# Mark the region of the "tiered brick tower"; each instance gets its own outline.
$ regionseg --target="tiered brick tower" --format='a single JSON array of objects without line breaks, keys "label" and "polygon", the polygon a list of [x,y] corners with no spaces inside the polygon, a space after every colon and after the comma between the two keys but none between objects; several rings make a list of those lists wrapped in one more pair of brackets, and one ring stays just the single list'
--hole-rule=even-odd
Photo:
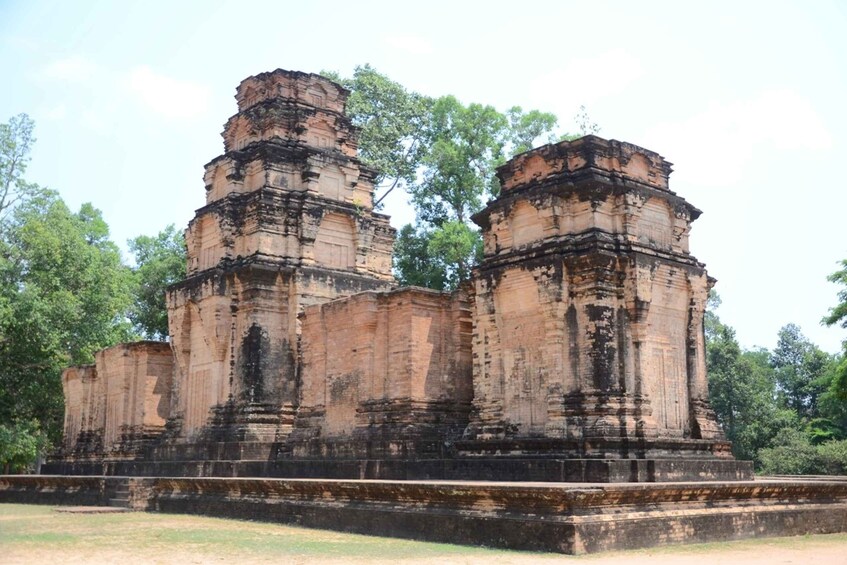
[{"label": "tiered brick tower", "polygon": [[291,427],[297,401],[296,364],[299,330],[297,317],[301,307],[364,291],[391,287],[391,252],[394,234],[386,216],[373,212],[373,172],[357,160],[357,132],[343,112],[348,91],[317,75],[279,70],[247,78],[237,88],[238,113],[228,120],[223,133],[225,153],[205,165],[206,206],[198,210],[186,233],[189,278],[170,289],[168,300],[170,332],[176,362],[170,424],[181,438],[191,439],[203,432],[216,440],[263,441],[284,439]]},{"label": "tiered brick tower", "polygon": [[703,327],[704,310],[710,283],[703,265],[688,253],[689,225],[701,212],[667,188],[671,166],[660,155],[633,145],[590,136],[571,142],[545,146],[520,155],[498,170],[503,193],[474,218],[484,232],[485,257],[475,274],[474,407],[466,449],[502,453],[557,453],[606,457],[729,456],[728,448],[708,406]]}]

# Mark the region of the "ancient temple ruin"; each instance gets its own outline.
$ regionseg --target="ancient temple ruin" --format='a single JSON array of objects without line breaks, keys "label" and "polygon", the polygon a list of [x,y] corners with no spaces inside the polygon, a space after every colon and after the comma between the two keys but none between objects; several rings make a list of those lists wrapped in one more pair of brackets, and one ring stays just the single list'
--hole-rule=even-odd
[{"label": "ancient temple ruin", "polygon": [[708,404],[703,317],[710,281],[703,266],[688,251],[690,225],[701,213],[668,188],[671,165],[658,154],[630,144],[594,136],[548,145],[520,154],[498,170],[502,193],[474,217],[484,236],[484,258],[461,289],[451,293],[397,286],[390,271],[394,229],[373,207],[373,171],[357,159],[357,131],[344,112],[347,90],[317,75],[279,70],[247,78],[237,88],[238,112],[225,124],[224,153],[205,166],[206,201],[187,229],[188,277],[168,291],[170,342],[122,344],[97,353],[95,365],[68,368],[63,375],[66,408],[64,449],[47,468],[61,473],[189,476],[193,475],[619,481],[750,479],[751,464],[734,460]]},{"label": "ancient temple ruin", "polygon": [[170,341],[121,344],[96,353],[94,365],[67,368],[62,377],[66,404],[64,445],[38,475],[0,476],[0,502],[120,506],[133,509],[248,518],[370,534],[523,549],[579,553],[687,542],[846,531],[847,481],[843,478],[752,478],[752,463],[735,461],[708,405],[703,319],[710,278],[688,249],[689,226],[701,213],[669,189],[670,165],[658,154],[630,144],[589,136],[520,153],[497,171],[502,192],[473,218],[484,237],[484,259],[455,293],[397,286],[390,269],[394,229],[373,207],[374,172],[357,160],[357,131],[344,113],[347,90],[317,75],[279,70],[246,79],[237,89],[238,112],[224,126],[224,153],[205,166],[206,202],[187,228],[188,277],[168,290]]}]

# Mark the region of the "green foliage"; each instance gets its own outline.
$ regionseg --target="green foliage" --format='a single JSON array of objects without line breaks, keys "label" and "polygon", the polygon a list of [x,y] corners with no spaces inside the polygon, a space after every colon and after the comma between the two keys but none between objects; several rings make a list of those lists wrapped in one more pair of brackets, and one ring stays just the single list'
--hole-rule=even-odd
[{"label": "green foliage", "polygon": [[719,421],[733,445],[733,453],[740,459],[752,459],[759,470],[768,474],[828,473],[843,472],[844,439],[847,435],[847,404],[838,395],[839,364],[844,362],[823,352],[807,339],[796,325],[790,324],[780,330],[778,344],[772,353],[764,349],[744,351],[737,343],[733,329],[723,324],[714,311],[721,303],[717,294],[711,294],[704,323],[707,342],[707,359],[711,402]]},{"label": "green foliage", "polygon": [[41,430],[38,421],[32,420],[23,422],[17,421],[7,424],[0,424],[0,472],[7,473],[15,473],[27,470],[42,452],[43,454],[49,446],[49,441],[46,434]]},{"label": "green foliage", "polygon": [[129,317],[138,333],[148,339],[165,340],[168,335],[168,322],[165,298],[167,287],[186,278],[186,251],[184,237],[172,223],[155,236],[139,236],[127,242],[137,264],[134,270],[135,283],[133,304],[129,312]]},{"label": "green foliage", "polygon": [[824,377],[831,371],[834,360],[831,356],[821,350],[804,336],[796,324],[788,324],[779,331],[777,345],[771,356],[771,363],[775,371],[775,378],[778,389],[784,397],[786,405],[797,412],[802,417],[812,418],[818,416],[818,397],[825,391],[830,379]]},{"label": "green foliage", "polygon": [[[554,115],[534,110],[526,111],[516,105],[503,114],[491,106],[476,104],[465,105],[452,96],[432,99],[407,90],[369,66],[356,67],[352,78],[346,80],[335,73],[322,73],[351,90],[346,110],[355,124],[362,128],[359,141],[360,158],[368,165],[378,170],[377,183],[383,188],[383,196],[399,185],[406,188],[416,209],[419,225],[401,231],[395,250],[394,263],[397,277],[402,282],[451,289],[467,276],[478,257],[481,243],[478,231],[470,224],[471,216],[481,208],[486,200],[500,192],[495,170],[511,155],[531,148],[538,138],[552,140],[550,133],[557,121]],[[417,274],[412,269],[424,269]]]},{"label": "green foliage", "polygon": [[781,428],[796,425],[796,416],[792,411],[783,409],[777,403],[774,390],[773,371],[768,362],[768,351],[742,351],[736,339],[734,329],[721,323],[713,312],[707,322],[710,327],[707,343],[707,362],[711,403],[728,439],[733,442],[733,452],[736,457],[756,461],[759,450],[767,445]]},{"label": "green foliage", "polygon": [[364,163],[378,171],[374,182],[381,191],[380,200],[395,188],[414,184],[419,166],[426,150],[425,133],[429,119],[431,99],[414,92],[407,91],[403,86],[367,65],[355,67],[352,78],[346,79],[333,72],[321,72],[325,76],[337,82],[351,91],[347,101],[346,111],[355,125],[361,128],[359,139],[359,157]]},{"label": "green foliage", "polygon": [[78,213],[72,213],[56,193],[47,191],[18,205],[0,240],[2,255],[0,262],[0,292],[8,311],[0,330],[0,422],[37,420],[52,440],[60,436],[62,412],[61,372],[66,366],[93,362],[93,352],[117,342],[130,340],[133,336],[125,315],[131,301],[131,272],[122,264],[118,248],[108,238],[108,229],[99,211],[85,203]]},{"label": "green foliage", "polygon": [[817,396],[815,417],[810,419],[809,424],[810,438],[815,445],[832,440],[839,440],[847,438],[847,399],[842,396],[841,372],[846,360],[834,357],[813,384],[815,390],[820,391]]},{"label": "green foliage", "polygon": [[[840,262],[842,268],[829,276],[828,280],[841,286],[838,295],[839,302],[835,307],[831,309],[828,315],[823,319],[823,323],[830,326],[837,324],[844,328],[847,328],[847,259]],[[844,350],[841,361],[835,368],[833,372],[833,379],[829,391],[834,397],[844,402],[847,402],[847,340],[844,343]]]},{"label": "green foliage", "polygon": [[122,263],[119,249],[108,237],[108,228],[99,211],[88,204],[83,204],[78,213],[72,213],[56,193],[49,192],[28,202],[16,209],[9,235],[12,262],[16,267],[19,296],[31,297],[47,307],[46,312],[54,319],[54,330],[61,333],[58,341],[72,363],[85,363],[93,360],[93,353],[103,347],[133,336],[124,317],[131,298],[131,272]]},{"label": "green foliage", "polygon": [[778,433],[774,439],[772,446],[761,449],[759,453],[761,464],[761,469],[765,474],[775,475],[820,474],[822,466],[818,451],[811,443],[806,434],[799,430],[789,428],[785,428]]},{"label": "green foliage", "polygon": [[554,116],[536,111],[524,113],[520,107],[512,107],[505,116],[492,107],[478,104],[463,105],[455,97],[445,96],[432,103],[431,121],[427,137],[428,150],[422,161],[423,169],[420,182],[409,187],[409,191],[421,222],[431,237],[426,250],[432,261],[445,266],[446,289],[456,288],[460,281],[467,279],[473,266],[481,257],[482,241],[478,230],[468,224],[471,216],[480,210],[485,200],[499,193],[499,182],[493,173],[512,151],[527,149],[536,138],[548,132],[556,122]]},{"label": "green foliage", "polygon": [[828,281],[838,284],[842,287],[838,293],[839,304],[831,309],[828,315],[824,317],[823,322],[828,325],[833,325],[838,324],[847,329],[847,259],[840,262],[842,268],[829,276]]},{"label": "green foliage", "polygon": [[416,228],[409,223],[401,229],[395,244],[394,267],[398,283],[404,286],[421,286],[441,290],[456,288],[460,282],[469,276],[470,266],[479,261],[482,251],[482,242],[478,231],[471,229],[464,223],[449,220],[437,229]]},{"label": "green foliage", "polygon": [[471,214],[480,209],[485,196],[498,193],[494,178],[494,168],[503,161],[509,123],[505,116],[492,107],[474,104],[465,107],[454,96],[446,96],[434,101],[428,135],[429,149],[424,159],[425,168],[422,182],[410,188],[413,203],[421,219],[436,226],[448,220],[467,222]]},{"label": "green foliage", "polygon": [[427,249],[428,255],[446,266],[446,272],[447,288],[456,288],[461,282],[469,278],[472,266],[481,259],[482,251],[482,239],[479,231],[469,228],[467,224],[454,220],[445,222],[433,231]]},{"label": "green foliage", "polygon": [[706,306],[706,310],[704,320],[704,326],[705,336],[708,344],[711,340],[715,339],[724,326],[717,315],[716,310],[721,306],[722,302],[721,298],[714,290],[710,290]]},{"label": "green foliage", "polygon": [[833,373],[833,378],[828,393],[842,402],[847,403],[847,350],[842,356],[841,360],[835,367]]},{"label": "green foliage", "polygon": [[29,154],[35,141],[33,135],[34,123],[25,113],[11,118],[8,123],[0,124],[0,223],[6,219],[10,210],[17,204],[36,194],[41,190],[37,185],[26,182],[24,177],[30,158]]},{"label": "green foliage", "polygon": [[818,446],[817,449],[820,465],[820,472],[824,474],[837,475],[847,475],[847,440],[831,441]]},{"label": "green foliage", "polygon": [[762,465],[762,472],[769,475],[780,474],[794,475],[801,474],[816,474],[839,475],[847,474],[847,440],[835,440],[815,445],[807,434],[799,430],[788,428],[780,431],[774,439],[773,446],[762,449],[760,454]]},{"label": "green foliage", "polygon": [[400,231],[396,240],[393,261],[393,265],[398,284],[405,286],[420,286],[443,291],[448,285],[448,265],[444,264],[440,259],[429,254],[429,244],[432,237],[432,231],[414,227],[412,224],[407,224]]},{"label": "green foliage", "polygon": [[551,132],[558,122],[555,115],[534,110],[524,113],[520,106],[515,106],[506,111],[510,129],[509,139],[512,154],[518,154],[532,149],[535,145],[536,140],[543,139],[550,144],[556,140]]}]

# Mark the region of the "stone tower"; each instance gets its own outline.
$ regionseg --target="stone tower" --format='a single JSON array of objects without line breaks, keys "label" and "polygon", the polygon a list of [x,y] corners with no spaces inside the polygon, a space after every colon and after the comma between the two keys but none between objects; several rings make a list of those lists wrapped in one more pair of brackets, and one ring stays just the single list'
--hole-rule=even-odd
[{"label": "stone tower", "polygon": [[656,457],[671,453],[699,457],[728,456],[728,447],[708,406],[703,323],[705,304],[711,283],[702,264],[689,254],[688,239],[690,224],[701,212],[667,188],[671,165],[658,154],[630,144],[589,136],[575,141],[549,145],[521,154],[498,170],[503,193],[473,218],[484,230],[484,259],[475,273],[474,376],[474,407],[464,449],[504,452],[560,454],[596,457]]},{"label": "stone tower", "polygon": [[373,212],[373,172],[357,159],[357,130],[343,113],[348,92],[337,84],[314,74],[278,70],[247,78],[237,88],[238,113],[227,121],[223,134],[225,152],[205,166],[206,205],[198,210],[186,232],[189,278],[168,290],[169,327],[175,359],[171,421],[179,436],[188,439],[204,434],[217,441],[267,441],[284,439],[291,427],[297,402],[298,315],[302,307],[367,290],[392,287],[391,256],[394,234],[387,216]]}]

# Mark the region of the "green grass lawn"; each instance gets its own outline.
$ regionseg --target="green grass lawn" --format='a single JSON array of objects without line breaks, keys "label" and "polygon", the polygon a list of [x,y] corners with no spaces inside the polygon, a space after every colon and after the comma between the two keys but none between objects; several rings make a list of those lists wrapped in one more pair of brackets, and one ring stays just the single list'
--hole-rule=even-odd
[{"label": "green grass lawn", "polygon": [[847,563],[847,534],[770,539],[671,547],[577,557],[490,549],[340,533],[274,524],[194,516],[150,513],[94,514],[57,513],[52,506],[0,504],[0,563],[47,563],[65,565],[72,563],[181,563],[301,563],[311,565],[321,563],[550,563],[555,561],[601,563],[653,564],[680,563],[707,564],[742,562],[749,565],[764,559],[763,563],[792,562],[771,560],[768,556],[783,556],[792,551],[805,558],[793,563]]},{"label": "green grass lawn", "polygon": [[[493,551],[480,548],[350,534],[264,523],[194,516],[135,512],[116,514],[80,514],[58,513],[50,506],[9,504],[0,504],[0,548],[22,550],[43,550],[48,546],[62,552],[86,551],[121,552],[134,547],[136,553],[154,556],[173,547],[199,555],[215,556],[230,554],[256,558],[264,556],[291,557],[382,559],[400,555],[405,558],[435,558],[448,555],[477,556],[481,559]],[[0,564],[4,561],[0,553]]]}]

